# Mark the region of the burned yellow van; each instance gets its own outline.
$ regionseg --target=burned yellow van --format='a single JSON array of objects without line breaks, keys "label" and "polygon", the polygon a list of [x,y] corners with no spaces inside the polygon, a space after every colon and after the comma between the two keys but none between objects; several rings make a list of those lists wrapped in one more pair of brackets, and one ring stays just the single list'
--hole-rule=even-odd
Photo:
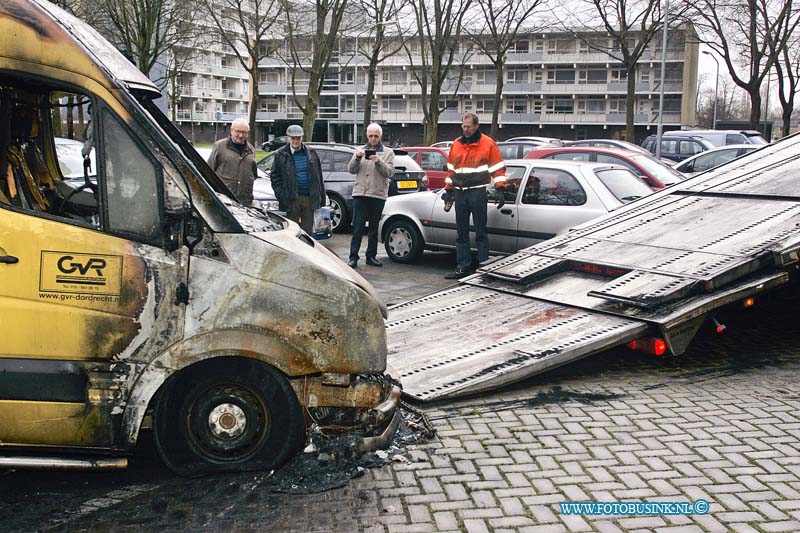
[{"label": "burned yellow van", "polygon": [[[237,204],[225,186],[155,105],[159,90],[89,26],[44,0],[4,0],[0,5],[0,383],[0,466],[123,467],[146,419],[152,422],[155,443],[165,463],[181,474],[276,467],[301,448],[312,424],[356,431],[363,446],[378,444],[397,427],[400,387],[386,373],[385,307],[369,284],[290,221]],[[65,114],[79,105],[90,132],[84,145],[86,165],[76,173],[59,148]]]}]

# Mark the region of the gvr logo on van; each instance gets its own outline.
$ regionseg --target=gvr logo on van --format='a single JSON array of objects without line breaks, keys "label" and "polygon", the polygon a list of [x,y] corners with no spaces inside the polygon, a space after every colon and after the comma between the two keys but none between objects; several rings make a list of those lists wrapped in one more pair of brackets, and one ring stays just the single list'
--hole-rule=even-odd
[{"label": "gvr logo on van", "polygon": [[121,286],[123,258],[121,255],[90,254],[60,251],[41,251],[40,290],[42,292],[60,292],[94,294],[118,295]]},{"label": "gvr logo on van", "polygon": [[82,275],[85,276],[90,269],[94,269],[96,273],[97,277],[103,277],[103,269],[106,267],[107,263],[104,259],[95,257],[90,258],[84,263],[74,260],[74,257],[70,255],[65,255],[60,258],[57,263],[58,269],[65,274],[71,274],[77,271]]}]

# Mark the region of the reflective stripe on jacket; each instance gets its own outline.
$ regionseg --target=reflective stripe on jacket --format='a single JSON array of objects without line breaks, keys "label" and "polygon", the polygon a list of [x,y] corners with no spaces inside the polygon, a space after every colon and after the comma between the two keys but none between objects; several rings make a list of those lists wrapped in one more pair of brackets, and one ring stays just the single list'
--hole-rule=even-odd
[{"label": "reflective stripe on jacket", "polygon": [[446,180],[446,189],[464,189],[489,186],[493,181],[499,186],[505,182],[504,162],[496,143],[488,136],[481,134],[479,139],[475,142],[468,142],[472,139],[459,138],[451,145],[448,160],[448,168],[449,174]]}]

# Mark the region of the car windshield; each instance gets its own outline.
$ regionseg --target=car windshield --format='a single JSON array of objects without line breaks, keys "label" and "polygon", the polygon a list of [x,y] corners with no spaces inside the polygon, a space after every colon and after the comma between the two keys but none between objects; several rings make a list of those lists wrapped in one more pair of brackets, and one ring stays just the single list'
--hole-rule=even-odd
[{"label": "car windshield", "polygon": [[636,155],[631,157],[631,159],[654,176],[666,186],[676,183],[682,180],[683,176],[678,172],[672,168],[662,164],[652,157],[645,155]]},{"label": "car windshield", "polygon": [[274,158],[271,153],[263,158],[257,163],[257,167],[262,171],[266,173],[270,172],[271,168]]},{"label": "car windshield", "polygon": [[750,143],[752,144],[759,145],[764,145],[769,144],[767,140],[763,138],[760,134],[749,134],[745,133],[745,135]]},{"label": "car windshield", "polygon": [[634,174],[626,169],[617,168],[613,169],[606,169],[597,171],[596,174],[599,179],[614,196],[623,203],[627,203],[652,193],[652,189]]},{"label": "car windshield", "polygon": [[[83,160],[82,151],[83,143],[67,139],[62,139],[56,138],[55,145],[60,169],[64,178],[72,179],[83,178],[84,174],[83,167]],[[96,168],[94,151],[91,151],[90,156],[90,163],[89,176],[96,176]]]}]

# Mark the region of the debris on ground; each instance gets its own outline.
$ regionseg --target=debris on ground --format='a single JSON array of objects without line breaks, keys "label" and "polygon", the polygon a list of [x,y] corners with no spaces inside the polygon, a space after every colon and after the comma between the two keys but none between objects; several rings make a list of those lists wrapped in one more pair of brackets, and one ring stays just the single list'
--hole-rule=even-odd
[{"label": "debris on ground", "polygon": [[311,444],[300,454],[280,469],[263,478],[261,485],[272,492],[298,494],[317,493],[344,486],[352,479],[363,476],[367,468],[380,467],[393,462],[404,463],[411,462],[404,448],[411,445],[427,442],[435,437],[435,433],[425,414],[403,403],[401,411],[402,419],[392,440],[386,449],[359,454],[354,451],[355,436],[345,434],[332,438],[326,438],[318,431],[312,431]]}]

